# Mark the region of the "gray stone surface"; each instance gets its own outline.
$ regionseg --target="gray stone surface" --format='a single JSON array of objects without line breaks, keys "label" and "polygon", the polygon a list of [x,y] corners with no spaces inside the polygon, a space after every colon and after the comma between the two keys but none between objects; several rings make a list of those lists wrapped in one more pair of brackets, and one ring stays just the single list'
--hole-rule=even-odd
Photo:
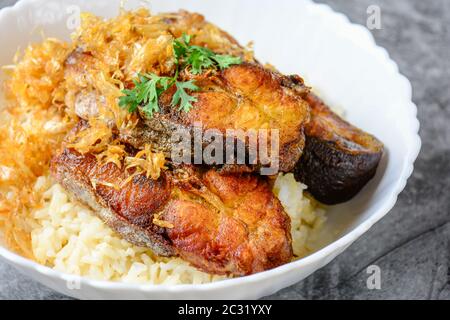
[{"label": "gray stone surface", "polygon": [[[367,17],[366,11],[369,5],[379,5],[382,15],[382,29],[373,31],[377,43],[387,48],[393,59],[398,62],[401,71],[412,81],[414,92],[414,100],[418,106],[418,114],[421,124],[422,150],[412,177],[391,213],[376,225],[366,234],[334,261],[305,280],[270,297],[274,299],[450,299],[450,198],[447,194],[450,186],[450,0],[423,1],[417,0],[317,0],[332,6],[336,10],[347,14],[353,22],[365,24]],[[0,299],[64,299],[65,297],[32,281],[5,264],[0,263]],[[367,290],[367,266],[377,264],[381,269],[381,290]],[[0,7],[16,1],[0,0]]]}]

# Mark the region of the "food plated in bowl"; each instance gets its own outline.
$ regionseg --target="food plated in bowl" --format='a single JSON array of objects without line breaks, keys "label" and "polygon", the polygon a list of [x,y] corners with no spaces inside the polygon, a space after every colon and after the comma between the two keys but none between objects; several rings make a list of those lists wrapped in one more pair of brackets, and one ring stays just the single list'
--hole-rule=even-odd
[{"label": "food plated in bowl", "polygon": [[[69,43],[49,38],[27,49],[23,57],[7,68],[10,73],[6,85],[10,105],[6,110],[3,150],[5,233],[5,239],[11,248],[55,270],[87,277],[90,284],[95,285],[92,279],[162,285],[155,292],[167,289],[164,285],[205,283],[217,280],[230,284],[238,279],[249,279],[284,268],[315,250],[311,242],[324,231],[325,209],[314,198],[333,204],[349,200],[374,176],[383,151],[383,145],[379,140],[344,121],[325,106],[299,76],[286,76],[273,67],[261,64],[249,49],[240,45],[232,37],[197,14],[184,11],[151,15],[147,10],[124,11],[108,21],[87,13]],[[196,161],[196,144],[207,150],[210,132],[221,135],[223,139],[215,148],[211,161]],[[180,144],[172,138],[179,131],[189,134],[189,147],[184,149],[184,161],[179,162],[174,151]],[[228,129],[259,133],[249,137],[232,136]],[[219,151],[226,155],[229,149],[232,140],[231,156],[216,157]],[[6,151],[13,149],[25,157],[14,157]],[[199,294],[213,284],[198,286]],[[303,195],[307,179],[310,193]],[[177,290],[190,290],[182,285]]]}]

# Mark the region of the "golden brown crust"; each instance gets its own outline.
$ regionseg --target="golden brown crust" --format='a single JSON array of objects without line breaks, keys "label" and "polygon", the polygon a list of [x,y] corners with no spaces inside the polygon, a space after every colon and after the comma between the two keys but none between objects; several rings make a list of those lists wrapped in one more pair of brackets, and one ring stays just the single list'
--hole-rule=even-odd
[{"label": "golden brown crust", "polygon": [[[191,44],[206,47],[218,53],[240,56],[245,62],[217,72],[210,70],[197,77],[184,71],[180,76],[185,80],[192,79],[202,90],[190,94],[198,99],[190,113],[180,112],[171,104],[174,88],[169,89],[162,97],[160,103],[161,113],[156,113],[152,119],[146,119],[145,124],[139,123],[135,130],[120,133],[121,139],[137,148],[141,148],[148,143],[159,146],[166,155],[170,155],[172,148],[170,138],[175,130],[182,129],[191,129],[195,123],[201,122],[205,129],[216,129],[224,133],[226,129],[244,130],[255,129],[279,130],[279,152],[257,159],[255,164],[249,162],[247,167],[241,166],[225,165],[223,169],[235,172],[256,171],[262,167],[274,167],[275,171],[290,172],[301,155],[305,141],[302,127],[309,121],[309,105],[302,99],[308,90],[299,76],[288,77],[260,65],[247,50],[242,47],[227,33],[206,21],[202,15],[181,11],[160,16],[161,22],[158,27],[169,35],[176,38],[185,33],[192,35]],[[92,92],[95,87],[93,80],[102,63],[94,53],[78,48],[68,58],[66,64],[66,76],[71,89],[66,96],[66,105],[81,118],[86,119],[101,113],[104,119],[112,123],[109,108],[102,105],[109,103],[99,92]],[[161,75],[168,76],[172,75],[170,69],[164,70],[153,69],[149,66],[143,66],[142,70],[149,69]],[[123,84],[128,88],[133,86],[131,79],[125,78]],[[276,156],[279,165],[271,163]],[[146,34],[144,26],[142,32]]]},{"label": "golden brown crust", "polygon": [[[168,201],[171,194],[172,187],[169,179],[164,174],[156,181],[142,176],[137,176],[125,186],[119,187],[126,178],[124,171],[112,163],[100,166],[95,156],[89,154],[83,155],[72,149],[65,149],[62,153],[53,158],[51,165],[51,171],[56,180],[78,200],[91,207],[105,223],[129,241],[137,245],[150,247],[159,255],[173,255],[174,251],[169,241],[164,235],[164,229],[153,224],[154,214],[163,208]],[[114,184],[117,188],[110,186]]]},{"label": "golden brown crust", "polygon": [[214,201],[215,208],[211,208],[210,203],[201,203],[183,200],[176,200],[172,201],[163,216],[165,220],[173,224],[175,228],[166,230],[181,256],[197,267],[205,271],[220,274],[246,275],[270,269],[290,261],[292,254],[290,231],[290,221],[279,202],[272,193],[266,181],[252,175],[221,175],[212,169],[204,174],[202,179],[207,188],[204,192],[213,194],[205,197],[217,196],[219,200]]},{"label": "golden brown crust", "polygon": [[[302,98],[308,90],[299,77],[287,77],[267,69],[256,63],[243,63],[216,73],[208,73],[198,76],[183,74],[184,79],[195,80],[196,85],[200,87],[200,91],[189,93],[198,100],[189,112],[180,111],[170,105],[175,91],[174,86],[166,91],[160,99],[161,112],[149,119],[142,113],[144,121],[130,132],[121,132],[121,139],[137,148],[142,148],[147,142],[161,147],[161,151],[170,156],[171,145],[170,138],[174,131],[181,129],[191,130],[194,125],[201,123],[204,130],[213,129],[220,131],[226,139],[226,130],[230,129],[247,131],[263,129],[279,131],[279,156],[275,154],[279,162],[279,171],[290,172],[301,155],[305,142],[303,127],[309,120],[309,106]],[[83,88],[79,92],[67,94],[66,103],[80,118],[85,119],[98,115],[99,109],[105,102],[94,92],[90,92],[86,83],[87,70],[95,70],[95,60],[88,54],[76,51],[68,59],[66,70],[67,77],[76,82],[76,87]],[[235,167],[230,171],[238,172],[259,169],[262,165],[270,167],[270,141],[267,141],[269,153],[266,158],[258,158],[256,165]],[[103,115],[107,122],[111,122],[108,116]],[[102,113],[108,109],[103,107]],[[205,146],[209,143],[204,141]]]},{"label": "golden brown crust", "polygon": [[321,140],[332,141],[349,152],[379,152],[383,150],[383,144],[373,136],[352,125],[340,117],[335,113],[317,96],[311,93],[306,96],[306,100],[311,108],[311,120],[305,128],[305,135],[312,137],[320,137]]},{"label": "golden brown crust", "polygon": [[163,173],[158,180],[147,179],[144,175],[138,175],[129,183],[118,189],[112,188],[102,183],[112,183],[118,185],[126,179],[124,172],[112,163],[108,163],[102,166],[99,166],[95,157],[89,154],[85,155],[78,154],[74,151],[70,151],[66,150],[56,161],[56,165],[64,163],[67,166],[75,166],[76,174],[86,176],[95,186],[95,190],[101,198],[107,199],[109,206],[122,217],[126,219],[132,223],[144,228],[148,227],[152,225],[152,217],[149,213],[157,211],[164,206],[167,202],[171,193],[171,184],[169,179]]},{"label": "golden brown crust", "polygon": [[[217,274],[242,275],[251,274],[275,267],[290,261],[292,253],[289,218],[274,195],[265,179],[250,174],[232,175],[222,175],[213,170],[205,172],[193,167],[183,167],[165,171],[157,181],[147,178],[143,175],[135,177],[130,183],[124,186],[119,186],[125,177],[124,170],[111,163],[101,166],[93,155],[82,155],[71,149],[65,149],[62,153],[53,159],[51,168],[54,176],[72,195],[95,210],[99,217],[126,239],[134,243],[152,248],[157,254],[166,255],[178,254],[188,262],[206,272]],[[173,225],[173,228],[162,228],[154,225],[155,214],[161,220]]]},{"label": "golden brown crust", "polygon": [[279,157],[280,171],[286,172],[291,171],[301,155],[304,145],[303,127],[309,120],[309,107],[299,92],[307,89],[301,81],[294,82],[292,78],[288,78],[254,63],[243,63],[224,70],[215,75],[204,75],[196,77],[189,75],[189,79],[194,79],[201,91],[190,93],[199,100],[193,104],[193,108],[188,113],[175,111],[171,106],[172,97],[174,90],[168,90],[161,98],[162,110],[163,114],[158,120],[172,123],[189,129],[196,123],[201,123],[205,129],[215,129],[225,134],[227,129],[257,130],[261,129],[274,130],[279,130]]}]

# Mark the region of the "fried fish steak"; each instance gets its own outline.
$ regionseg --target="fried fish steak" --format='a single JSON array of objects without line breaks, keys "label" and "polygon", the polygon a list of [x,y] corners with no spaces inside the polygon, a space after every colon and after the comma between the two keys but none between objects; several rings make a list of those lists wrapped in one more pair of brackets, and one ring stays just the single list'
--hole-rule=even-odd
[{"label": "fried fish steak", "polygon": [[[227,139],[233,142],[232,156],[236,155],[239,145],[244,145],[245,166],[235,162],[227,166],[222,166],[222,169],[235,172],[248,171],[256,171],[263,167],[276,167],[276,172],[291,172],[302,154],[305,142],[303,127],[309,120],[309,106],[303,98],[309,91],[299,76],[284,76],[274,71],[269,70],[256,63],[243,63],[215,73],[199,76],[185,75],[185,80],[194,80],[200,91],[191,93],[197,100],[189,112],[181,111],[170,105],[175,89],[171,88],[159,99],[160,111],[151,117],[142,112],[139,123],[131,129],[121,129],[120,139],[138,149],[150,143],[169,157],[179,141],[173,139],[177,132],[187,132],[194,139],[194,127],[201,125],[202,147],[205,148],[211,141],[205,131],[211,129],[221,134],[223,142],[223,155],[227,155]],[[80,90],[67,97],[67,104],[74,106],[75,113],[82,119],[98,116],[102,109],[102,118],[113,125],[114,121],[106,113],[105,99],[86,85],[87,70],[95,70],[95,57],[76,49],[68,58],[66,64],[66,79],[75,79]],[[257,133],[255,143],[251,144],[248,133],[252,131]],[[254,152],[260,151],[252,161],[248,160],[251,153],[250,146]],[[236,131],[232,133],[226,130],[242,130],[243,135]],[[267,135],[259,135],[261,129],[266,131]],[[218,165],[223,165],[229,157],[224,159]],[[279,138],[272,140],[271,136]]]},{"label": "fried fish steak", "polygon": [[65,149],[62,153],[52,159],[51,166],[51,171],[56,180],[76,199],[93,209],[96,214],[110,227],[128,241],[139,246],[150,247],[157,255],[170,256],[176,254],[163,229],[153,224],[153,213],[166,204],[170,197],[172,188],[170,179],[163,174],[158,180],[147,179],[143,176],[138,176],[131,182],[119,189],[110,186],[126,179],[124,170],[119,169],[115,164],[111,163],[102,166],[98,165],[96,157],[90,154],[83,155],[71,149]]},{"label": "fried fish steak", "polygon": [[311,108],[311,120],[305,128],[306,142],[304,153],[297,165],[295,171],[296,178],[306,184],[310,193],[322,203],[331,205],[347,201],[354,197],[374,176],[383,153],[383,144],[375,137],[355,127],[338,116],[317,96],[311,93],[306,98]]},{"label": "fried fish steak", "polygon": [[[261,144],[267,145],[267,155],[260,154],[254,163],[246,163],[248,167],[258,169],[262,166],[271,166],[270,159],[275,158],[279,165],[279,171],[288,172],[292,170],[300,157],[304,146],[304,138],[303,127],[309,120],[309,107],[302,97],[308,90],[304,85],[302,79],[294,76],[288,77],[267,69],[256,63],[242,63],[210,75],[198,76],[190,75],[187,79],[194,80],[200,91],[191,93],[197,100],[189,112],[180,111],[172,107],[171,103],[175,88],[171,88],[163,94],[160,100],[160,113],[156,114],[150,118],[143,114],[144,123],[150,128],[167,128],[170,134],[176,130],[183,130],[192,131],[196,123],[200,123],[204,131],[212,129],[221,133],[225,140],[231,137],[235,142],[235,147],[241,142],[246,148],[245,154],[247,158],[250,153],[249,148],[251,147],[248,137],[241,137],[232,134],[226,129],[260,132],[259,130],[267,130],[267,136],[258,136],[256,140],[258,150],[261,150]],[[279,140],[272,155],[270,136],[278,132]],[[207,145],[210,141],[206,138],[202,144]],[[134,146],[139,147],[144,141]]]},{"label": "fried fish steak", "polygon": [[185,167],[164,171],[157,181],[140,174],[123,187],[121,184],[125,178],[125,171],[112,163],[101,165],[94,156],[89,154],[83,155],[72,149],[66,149],[52,160],[51,171],[56,180],[75,198],[92,209],[103,221],[125,239],[137,245],[151,248],[157,255],[172,256],[178,255],[196,267],[208,273],[241,276],[263,271],[289,262],[292,258],[292,249],[290,231],[290,220],[279,201],[273,194],[267,180],[251,174],[229,175],[221,174],[212,169],[203,171],[193,167]]},{"label": "fried fish steak", "polygon": [[[273,194],[267,182],[259,177],[249,174],[221,174],[214,170],[210,170],[202,175],[201,180],[187,185],[183,184],[180,188],[182,195],[175,198],[171,201],[162,215],[163,219],[171,223],[174,227],[166,230],[168,235],[180,256],[199,268],[210,273],[223,274],[246,275],[270,269],[288,262],[292,259],[292,249],[290,231],[290,220],[284,211],[279,201]],[[185,192],[189,195],[186,199]]]}]

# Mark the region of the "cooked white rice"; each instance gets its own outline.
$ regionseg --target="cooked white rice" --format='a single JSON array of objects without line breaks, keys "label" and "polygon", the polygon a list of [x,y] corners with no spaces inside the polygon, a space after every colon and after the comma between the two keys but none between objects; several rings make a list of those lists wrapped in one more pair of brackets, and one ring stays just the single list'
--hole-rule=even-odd
[{"label": "cooked white rice", "polygon": [[[101,280],[121,281],[134,283],[173,284],[206,283],[226,278],[222,276],[213,276],[198,270],[179,258],[163,258],[155,256],[148,249],[135,246],[119,237],[87,208],[71,200],[63,188],[57,184],[52,184],[49,177],[40,177],[35,186],[36,190],[45,190],[43,207],[33,212],[33,217],[37,223],[31,234],[33,254],[38,262],[63,272]],[[308,242],[311,233],[318,229],[324,220],[324,212],[311,203],[309,199],[303,196],[305,186],[295,181],[292,174],[278,176],[274,186],[274,191],[291,217],[293,246],[294,253],[298,258],[310,253]]]}]

